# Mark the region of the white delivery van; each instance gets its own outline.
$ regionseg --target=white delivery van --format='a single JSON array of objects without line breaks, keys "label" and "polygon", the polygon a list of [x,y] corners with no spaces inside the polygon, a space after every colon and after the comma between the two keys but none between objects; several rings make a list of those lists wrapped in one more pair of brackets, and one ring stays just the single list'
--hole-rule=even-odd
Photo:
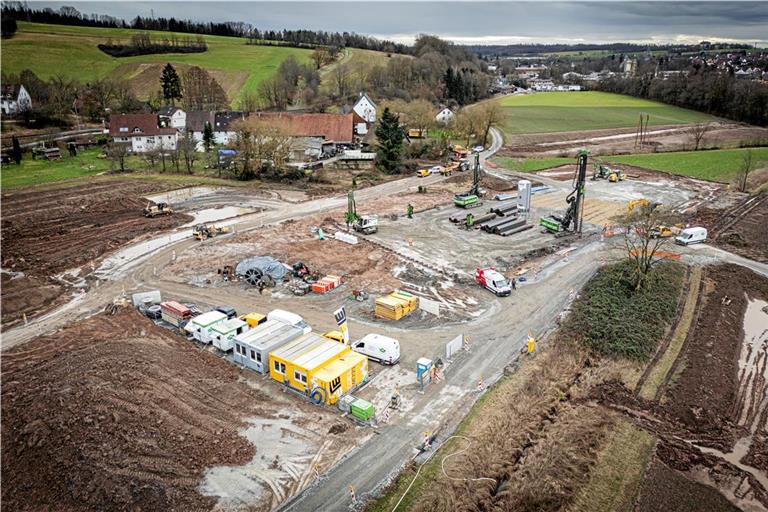
[{"label": "white delivery van", "polygon": [[707,236],[707,232],[706,228],[700,227],[692,227],[683,229],[681,233],[675,239],[676,243],[683,245],[687,245],[695,243],[700,243],[706,241]]},{"label": "white delivery van", "polygon": [[368,334],[361,339],[352,343],[351,348],[355,351],[364,355],[382,364],[393,365],[399,362],[400,354],[400,348],[398,340],[385,336],[377,334]]},{"label": "white delivery van", "polygon": [[268,321],[277,320],[289,325],[303,329],[306,335],[311,332],[311,328],[309,325],[300,315],[279,309],[275,309],[268,313],[267,318]]}]

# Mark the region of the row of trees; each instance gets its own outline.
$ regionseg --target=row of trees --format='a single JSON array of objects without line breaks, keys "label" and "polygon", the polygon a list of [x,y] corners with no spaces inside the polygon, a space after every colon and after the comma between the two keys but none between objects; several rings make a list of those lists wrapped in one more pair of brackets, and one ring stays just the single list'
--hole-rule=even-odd
[{"label": "row of trees", "polygon": [[[241,100],[241,109],[247,111],[257,110],[259,106],[269,109],[284,110],[290,105],[305,107],[317,104],[320,79],[318,71],[310,64],[301,64],[291,55],[281,63],[275,75],[271,78],[263,81],[259,85],[257,95],[246,93]],[[327,101],[321,101],[320,110],[324,109],[327,105]]]},{"label": "row of trees", "polygon": [[289,46],[325,46],[350,47],[395,53],[409,53],[409,48],[405,45],[348,32],[331,32],[307,30],[261,30],[243,22],[200,22],[172,18],[138,16],[129,22],[112,16],[96,14],[83,14],[73,7],[65,5],[57,10],[50,8],[34,9],[21,2],[4,2],[2,11],[4,19],[44,23],[81,26],[89,26],[109,28],[125,28],[237,37],[245,37],[247,44],[258,44],[262,41],[277,41]]},{"label": "row of trees", "polygon": [[122,57],[162,53],[188,53],[203,52],[207,50],[207,44],[201,35],[194,37],[190,35],[180,37],[175,34],[161,38],[152,39],[149,33],[145,32],[133,33],[128,42],[119,42],[115,43],[110,37],[105,44],[99,44],[98,48],[111,56],[118,57]]},{"label": "row of trees", "polygon": [[634,78],[618,78],[600,82],[597,87],[601,90],[655,100],[672,105],[701,111],[739,121],[762,126],[768,126],[768,87],[756,81],[737,79],[722,73],[708,72],[710,73],[694,73],[665,80],[649,74]]},{"label": "row of trees", "polygon": [[208,71],[197,66],[193,66],[188,69],[180,76],[172,64],[168,63],[163,69],[160,79],[160,96],[165,104],[169,103],[173,104],[181,100],[181,106],[188,111],[212,111],[226,109],[229,103],[226,93],[219,83]]}]

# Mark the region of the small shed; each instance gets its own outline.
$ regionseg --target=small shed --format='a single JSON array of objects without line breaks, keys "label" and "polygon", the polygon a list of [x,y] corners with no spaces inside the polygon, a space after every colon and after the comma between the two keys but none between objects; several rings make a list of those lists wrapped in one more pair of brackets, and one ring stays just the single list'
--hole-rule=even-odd
[{"label": "small shed", "polygon": [[270,320],[235,337],[234,362],[263,374],[269,373],[268,359],[271,352],[296,339],[307,333],[309,329],[296,326],[277,320]]},{"label": "small shed", "polygon": [[249,326],[247,322],[238,318],[231,318],[216,323],[211,326],[211,336],[213,345],[223,352],[227,352],[233,349],[234,345],[234,338],[239,335],[249,330]]},{"label": "small shed", "polygon": [[213,325],[227,319],[226,315],[218,311],[211,311],[192,318],[184,327],[185,331],[191,334],[193,338],[202,343],[208,344],[212,342],[211,331]]}]

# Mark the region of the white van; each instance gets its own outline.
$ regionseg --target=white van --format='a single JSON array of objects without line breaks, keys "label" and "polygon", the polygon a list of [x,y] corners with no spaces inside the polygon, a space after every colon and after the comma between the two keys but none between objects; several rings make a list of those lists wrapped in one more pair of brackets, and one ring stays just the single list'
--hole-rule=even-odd
[{"label": "white van", "polygon": [[292,326],[298,327],[304,330],[305,334],[309,333],[312,329],[309,325],[300,315],[276,308],[267,314],[267,321],[276,320]]},{"label": "white van", "polygon": [[361,339],[352,343],[351,348],[355,351],[364,355],[382,364],[393,365],[399,363],[400,353],[400,348],[398,340],[378,334],[368,334]]},{"label": "white van", "polygon": [[698,243],[706,241],[707,236],[707,232],[706,228],[700,227],[692,227],[683,229],[679,236],[675,238],[676,243],[683,245],[689,245],[694,243]]}]

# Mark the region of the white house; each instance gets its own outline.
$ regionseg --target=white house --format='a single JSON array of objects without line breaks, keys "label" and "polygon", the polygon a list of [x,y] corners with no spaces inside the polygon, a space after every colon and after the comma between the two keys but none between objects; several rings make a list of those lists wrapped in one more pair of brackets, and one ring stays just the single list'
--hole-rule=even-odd
[{"label": "white house", "polygon": [[446,107],[439,111],[435,117],[436,122],[440,124],[447,124],[454,120],[455,116],[452,110]]},{"label": "white house", "polygon": [[174,128],[181,132],[185,131],[187,115],[186,112],[179,108],[174,106],[167,106],[159,109],[158,114],[160,125],[162,127],[167,127]]},{"label": "white house", "polygon": [[360,96],[358,100],[354,105],[352,109],[355,113],[368,123],[374,123],[376,120],[376,106],[375,104],[366,93],[360,93]]},{"label": "white house", "polygon": [[179,132],[174,128],[168,128],[160,127],[158,116],[154,114],[112,114],[110,118],[109,134],[116,143],[124,143],[128,145],[131,152],[138,153],[144,153],[155,150],[176,150]]},{"label": "white house", "polygon": [[23,85],[19,84],[2,85],[1,104],[1,109],[2,113],[8,115],[32,109],[32,102],[31,97]]},{"label": "white house", "polygon": [[214,122],[213,127],[215,144],[226,145],[235,140],[236,134],[234,124],[238,121],[246,119],[247,114],[243,112],[217,112],[214,116]]}]

